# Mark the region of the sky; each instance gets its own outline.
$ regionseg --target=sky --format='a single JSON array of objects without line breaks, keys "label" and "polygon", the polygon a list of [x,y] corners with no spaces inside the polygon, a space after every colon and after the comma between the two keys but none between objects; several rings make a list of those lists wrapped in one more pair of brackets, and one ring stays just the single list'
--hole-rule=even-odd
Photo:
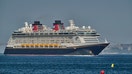
[{"label": "sky", "polygon": [[66,26],[70,25],[69,24],[69,20],[74,20],[76,26],[90,26],[95,29],[96,29],[97,32],[101,34],[101,38],[103,39],[105,38],[111,43],[132,43],[132,0],[0,0],[0,43],[5,44],[6,44],[13,31],[24,26],[24,22],[27,22],[32,23],[35,21],[39,21],[43,24],[48,25],[46,26],[52,27],[54,22],[54,20],[61,20],[64,24]]}]

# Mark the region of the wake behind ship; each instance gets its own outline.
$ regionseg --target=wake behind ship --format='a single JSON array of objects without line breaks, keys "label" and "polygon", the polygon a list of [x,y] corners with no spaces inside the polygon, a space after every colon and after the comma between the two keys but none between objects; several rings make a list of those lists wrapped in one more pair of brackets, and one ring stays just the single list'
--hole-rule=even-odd
[{"label": "wake behind ship", "polygon": [[34,24],[27,24],[29,23],[25,22],[25,27],[23,27],[19,29],[18,30],[13,32],[12,36],[11,36],[5,49],[4,54],[21,54],[44,55],[97,55],[110,43],[106,42],[108,41],[102,42],[97,38],[100,36],[96,31],[97,30],[91,29],[91,27],[90,26],[86,27],[85,26],[79,27],[75,26],[75,25],[73,21],[74,20],[70,20],[70,26],[66,27],[64,27],[64,24],[59,20],[55,20],[55,23],[53,23],[54,28],[47,27],[46,25],[42,25],[39,21],[35,21]]}]

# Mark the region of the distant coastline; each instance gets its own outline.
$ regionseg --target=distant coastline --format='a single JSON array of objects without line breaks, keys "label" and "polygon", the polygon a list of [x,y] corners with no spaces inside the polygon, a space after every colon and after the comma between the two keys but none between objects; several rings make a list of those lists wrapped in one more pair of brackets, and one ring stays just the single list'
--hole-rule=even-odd
[{"label": "distant coastline", "polygon": [[100,54],[132,54],[132,44],[115,44],[114,45],[110,45]]}]

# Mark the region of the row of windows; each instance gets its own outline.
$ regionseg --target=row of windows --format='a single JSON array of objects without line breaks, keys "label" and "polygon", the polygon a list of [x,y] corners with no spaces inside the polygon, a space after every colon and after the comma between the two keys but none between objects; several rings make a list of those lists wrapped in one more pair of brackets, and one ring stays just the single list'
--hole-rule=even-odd
[{"label": "row of windows", "polygon": [[69,40],[15,40],[15,43],[71,43],[73,41]]},{"label": "row of windows", "polygon": [[22,40],[23,39],[27,40],[30,39],[34,39],[32,40],[36,39],[40,39],[40,40],[44,39],[48,40],[46,39],[71,39],[71,37],[24,37],[26,38],[22,37],[17,38],[19,37],[15,38],[17,37],[13,37],[12,40],[18,39]]},{"label": "row of windows", "polygon": [[76,34],[82,34],[86,35],[86,34],[90,35],[93,34],[97,34],[95,33],[87,33],[81,32]]},{"label": "row of windows", "polygon": [[11,34],[17,36],[18,35],[22,36],[26,35],[24,36],[29,35],[33,35],[31,36],[36,35],[71,35],[75,33],[27,33],[29,34],[23,33],[15,33],[17,34],[13,33],[15,34]]}]

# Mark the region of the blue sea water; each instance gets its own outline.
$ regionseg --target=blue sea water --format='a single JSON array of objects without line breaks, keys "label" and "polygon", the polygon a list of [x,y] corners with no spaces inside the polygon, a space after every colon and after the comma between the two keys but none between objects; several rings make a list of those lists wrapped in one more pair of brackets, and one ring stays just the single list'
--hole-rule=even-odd
[{"label": "blue sea water", "polygon": [[[105,74],[132,74],[132,55],[107,55],[89,56],[9,56],[1,55],[0,58],[0,74],[100,74],[100,71],[103,70],[105,71]],[[111,64],[114,64],[114,67],[112,68],[111,69]]]}]

